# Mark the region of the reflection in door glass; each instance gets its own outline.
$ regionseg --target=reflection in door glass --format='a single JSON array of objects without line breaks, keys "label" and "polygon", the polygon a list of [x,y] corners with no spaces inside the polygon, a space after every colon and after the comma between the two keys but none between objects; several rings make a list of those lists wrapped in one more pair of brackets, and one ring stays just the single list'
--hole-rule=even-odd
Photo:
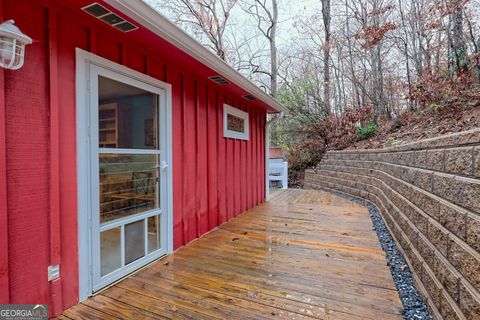
[{"label": "reflection in door glass", "polygon": [[99,148],[140,149],[158,149],[158,110],[157,106],[158,96],[147,91],[103,77],[99,76],[99,111],[98,116],[99,124]]},{"label": "reflection in door glass", "polygon": [[158,189],[158,155],[122,154],[100,154],[100,222],[102,223],[150,210],[159,208]]}]

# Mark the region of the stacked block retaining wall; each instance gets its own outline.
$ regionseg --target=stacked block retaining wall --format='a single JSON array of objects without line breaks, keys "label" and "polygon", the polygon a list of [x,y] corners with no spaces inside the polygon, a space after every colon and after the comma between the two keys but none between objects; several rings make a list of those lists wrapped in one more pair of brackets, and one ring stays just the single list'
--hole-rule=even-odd
[{"label": "stacked block retaining wall", "polygon": [[480,318],[480,129],[444,136],[380,150],[353,150],[328,152],[326,156],[316,170],[306,170],[305,188],[333,190],[363,198],[376,205],[400,248],[403,252],[413,273],[416,286],[428,304],[433,319],[463,319],[476,320]]}]

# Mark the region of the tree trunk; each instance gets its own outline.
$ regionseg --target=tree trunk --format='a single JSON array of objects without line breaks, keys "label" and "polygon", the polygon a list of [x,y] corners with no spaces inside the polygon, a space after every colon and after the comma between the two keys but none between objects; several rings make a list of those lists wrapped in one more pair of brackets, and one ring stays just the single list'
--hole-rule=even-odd
[{"label": "tree trunk", "polygon": [[324,101],[326,105],[326,110],[331,111],[330,94],[330,57],[331,37],[330,24],[331,20],[330,5],[330,0],[322,0],[322,12],[323,18],[325,39],[324,46],[324,91]]},{"label": "tree trunk", "polygon": [[[467,16],[466,18],[468,26],[469,34],[473,49],[475,54],[478,54],[480,49],[479,50],[479,45],[476,40],[471,22],[469,18]],[[480,59],[478,56],[475,60],[477,71],[478,69],[478,80],[480,84]]]},{"label": "tree trunk", "polygon": [[278,20],[278,5],[277,0],[272,0],[272,22],[269,39],[270,45],[271,70],[271,95],[275,97],[276,93],[277,93],[278,77],[277,53],[276,38],[276,32]]},{"label": "tree trunk", "polygon": [[[404,42],[405,57],[406,63],[406,73],[407,77],[408,87],[409,96],[411,96],[412,90],[412,82],[411,77],[409,57],[408,50],[408,45],[409,41],[408,32],[406,28],[405,19],[404,13],[402,5],[402,0],[398,0],[399,8],[401,17],[402,25],[405,37]],[[408,108],[410,111],[414,111],[415,107],[411,99],[408,99]]]},{"label": "tree trunk", "polygon": [[350,19],[347,0],[346,2],[345,0],[345,8],[346,24],[347,40],[349,59],[349,66],[353,81],[352,80],[352,85],[354,89],[355,94],[354,99],[356,99],[356,103],[359,108],[361,104],[361,100],[359,90],[357,83],[358,83],[356,76],[354,65],[354,62],[352,48],[352,44],[350,30]]},{"label": "tree trunk", "polygon": [[452,41],[453,49],[455,56],[455,61],[457,69],[457,72],[461,71],[464,67],[463,62],[466,54],[465,49],[465,44],[463,30],[463,6],[459,0],[455,0],[455,12],[453,15],[453,24]]}]

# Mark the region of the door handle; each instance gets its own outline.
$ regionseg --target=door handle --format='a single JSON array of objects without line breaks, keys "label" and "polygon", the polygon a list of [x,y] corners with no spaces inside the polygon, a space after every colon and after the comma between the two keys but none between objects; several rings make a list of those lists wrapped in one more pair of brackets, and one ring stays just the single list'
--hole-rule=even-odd
[{"label": "door handle", "polygon": [[164,172],[167,170],[168,166],[167,162],[166,161],[162,161],[161,164],[161,171]]}]

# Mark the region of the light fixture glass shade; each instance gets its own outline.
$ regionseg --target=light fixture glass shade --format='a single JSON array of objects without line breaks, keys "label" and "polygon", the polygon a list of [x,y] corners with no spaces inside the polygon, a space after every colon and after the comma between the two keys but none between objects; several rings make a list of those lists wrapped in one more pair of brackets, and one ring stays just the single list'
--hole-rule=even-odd
[{"label": "light fixture glass shade", "polygon": [[0,67],[14,70],[18,69],[22,67],[24,62],[25,48],[25,44],[32,44],[32,39],[21,32],[14,24],[14,20],[8,20],[0,25]]}]

